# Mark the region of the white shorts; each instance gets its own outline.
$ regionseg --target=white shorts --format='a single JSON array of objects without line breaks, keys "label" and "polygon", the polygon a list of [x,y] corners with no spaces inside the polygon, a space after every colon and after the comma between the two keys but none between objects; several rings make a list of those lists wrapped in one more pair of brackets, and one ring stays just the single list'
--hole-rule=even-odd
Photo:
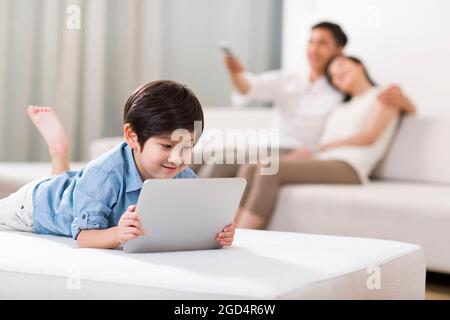
[{"label": "white shorts", "polygon": [[10,195],[6,198],[0,199],[0,231],[14,231],[33,232],[33,198],[32,200],[33,191],[36,185],[46,179],[39,179],[27,184],[19,189],[18,191]]}]

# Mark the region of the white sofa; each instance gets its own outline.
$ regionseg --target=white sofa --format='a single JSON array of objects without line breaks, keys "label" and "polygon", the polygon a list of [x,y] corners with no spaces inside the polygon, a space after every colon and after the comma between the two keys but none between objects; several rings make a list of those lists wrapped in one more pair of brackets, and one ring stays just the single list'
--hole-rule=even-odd
[{"label": "white sofa", "polygon": [[[269,230],[384,239],[413,243],[421,246],[425,252],[428,271],[450,273],[450,119],[437,119],[417,117],[408,117],[403,120],[387,155],[379,165],[374,174],[372,183],[365,186],[306,185],[290,185],[282,188]],[[268,128],[271,115],[270,109],[250,109],[213,108],[205,110],[205,128]]]},{"label": "white sofa", "polygon": [[[403,122],[387,156],[377,169],[372,183],[366,186],[298,185],[286,186],[282,188],[273,218],[269,226],[271,230],[385,239],[407,242],[419,245],[424,249],[428,270],[450,274],[450,153],[448,141],[450,137],[450,121],[439,119],[415,118],[406,118]],[[267,128],[271,115],[269,109],[205,108],[205,128]],[[39,164],[34,167],[29,164],[0,164],[0,192],[6,194],[13,191],[24,182],[49,173],[49,164]],[[93,157],[106,150],[121,138],[110,138],[94,142],[91,147],[91,156]],[[21,171],[21,178],[14,179],[15,171]]]}]

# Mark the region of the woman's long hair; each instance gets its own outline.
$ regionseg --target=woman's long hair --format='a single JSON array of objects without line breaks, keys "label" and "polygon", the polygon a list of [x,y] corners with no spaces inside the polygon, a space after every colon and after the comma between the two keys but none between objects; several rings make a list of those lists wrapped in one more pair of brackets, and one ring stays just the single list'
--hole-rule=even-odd
[{"label": "woman's long hair", "polygon": [[[342,57],[350,60],[362,66],[364,71],[365,76],[368,81],[372,86],[376,86],[377,85],[375,81],[373,81],[373,80],[368,72],[366,67],[362,61],[361,59],[352,56],[338,55],[334,57],[327,63],[327,64],[325,68],[325,75],[327,79],[327,80],[333,87],[339,91],[341,91],[333,84],[332,79],[332,78],[330,74],[330,67],[334,60],[338,58],[342,58]],[[349,94],[345,94],[343,101],[346,102],[350,101],[353,97]]]}]

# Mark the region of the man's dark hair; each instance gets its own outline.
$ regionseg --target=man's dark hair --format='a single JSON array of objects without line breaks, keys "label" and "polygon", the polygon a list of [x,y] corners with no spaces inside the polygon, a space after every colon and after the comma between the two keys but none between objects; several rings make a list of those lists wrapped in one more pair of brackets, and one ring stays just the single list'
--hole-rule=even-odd
[{"label": "man's dark hair", "polygon": [[124,109],[124,123],[129,123],[134,132],[137,134],[139,143],[142,149],[147,140],[152,137],[165,134],[169,134],[178,129],[185,129],[189,131],[194,131],[194,121],[201,121],[203,131],[203,124],[204,118],[202,108],[200,102],[192,91],[184,85],[173,81],[155,81],[143,85],[137,88],[130,96],[126,102]]},{"label": "man's dark hair", "polygon": [[345,47],[348,41],[348,37],[347,36],[340,26],[334,23],[328,22],[322,22],[317,24],[312,27],[312,30],[317,29],[324,29],[329,31],[332,35],[335,41],[338,46]]}]

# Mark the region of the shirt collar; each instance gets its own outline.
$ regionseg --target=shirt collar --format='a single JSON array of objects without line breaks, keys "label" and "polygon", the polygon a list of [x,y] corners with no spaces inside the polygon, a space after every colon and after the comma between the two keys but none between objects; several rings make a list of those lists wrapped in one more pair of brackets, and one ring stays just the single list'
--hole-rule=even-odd
[{"label": "shirt collar", "polygon": [[125,143],[125,164],[126,170],[125,174],[126,192],[130,192],[138,190],[142,188],[143,183],[136,166],[132,152],[132,150],[126,142]]},{"label": "shirt collar", "polygon": [[309,75],[307,84],[308,83],[310,87],[311,92],[315,92],[322,93],[326,90],[334,92],[338,94],[342,97],[343,97],[343,93],[338,90],[330,84],[325,75],[323,75],[313,82],[311,80]]},{"label": "shirt collar", "polygon": [[308,82],[311,87],[322,87],[328,85],[328,81],[325,76],[326,75],[323,75],[318,78],[314,81],[311,80],[310,75],[308,75]]}]

